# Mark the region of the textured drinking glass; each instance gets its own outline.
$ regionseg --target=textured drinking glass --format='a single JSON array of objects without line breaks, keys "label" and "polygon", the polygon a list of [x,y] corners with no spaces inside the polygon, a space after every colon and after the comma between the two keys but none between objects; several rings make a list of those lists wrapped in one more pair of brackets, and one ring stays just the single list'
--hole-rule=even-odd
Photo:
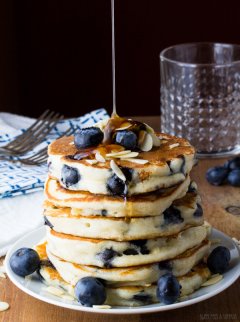
[{"label": "textured drinking glass", "polygon": [[161,131],[188,139],[195,147],[200,157],[211,156],[215,157],[220,156],[234,155],[240,152],[240,46],[236,45],[213,43],[194,43],[190,44],[182,44],[167,48],[160,53],[161,87]]}]

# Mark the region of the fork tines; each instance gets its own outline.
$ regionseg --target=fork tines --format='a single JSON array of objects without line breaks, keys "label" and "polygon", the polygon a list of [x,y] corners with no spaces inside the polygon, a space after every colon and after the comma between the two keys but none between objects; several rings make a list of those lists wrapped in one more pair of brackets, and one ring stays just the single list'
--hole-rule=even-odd
[{"label": "fork tines", "polygon": [[22,155],[30,151],[40,143],[50,132],[57,123],[65,117],[59,113],[53,112],[55,111],[46,110],[26,131],[17,137],[12,141],[6,145],[0,148],[1,153],[14,156]]},{"label": "fork tines", "polygon": [[[24,164],[31,165],[39,165],[45,162],[46,162],[48,155],[47,156],[48,147],[45,147],[37,152],[33,155],[27,158],[23,158],[19,159],[20,162]],[[77,129],[70,128],[64,132],[60,137],[72,135],[76,130]]]}]

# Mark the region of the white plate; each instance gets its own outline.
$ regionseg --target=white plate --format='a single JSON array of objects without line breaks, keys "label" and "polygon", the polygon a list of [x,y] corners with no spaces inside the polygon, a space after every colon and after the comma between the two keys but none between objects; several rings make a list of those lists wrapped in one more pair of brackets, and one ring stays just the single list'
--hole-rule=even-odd
[{"label": "white plate", "polygon": [[5,264],[7,273],[11,281],[20,289],[30,295],[38,299],[58,306],[81,311],[98,313],[117,314],[139,314],[157,312],[174,309],[194,304],[214,296],[224,290],[236,281],[240,274],[240,254],[239,249],[230,237],[217,230],[213,229],[211,238],[216,239],[221,239],[221,245],[228,247],[231,253],[231,264],[229,270],[224,274],[224,278],[216,284],[207,287],[203,287],[192,294],[184,301],[176,303],[170,305],[156,304],[138,307],[113,307],[110,309],[98,309],[90,307],[86,307],[82,306],[76,302],[64,300],[48,293],[44,291],[45,286],[37,277],[29,280],[27,280],[14,274],[11,269],[9,264],[9,260],[13,252],[22,247],[32,247],[41,241],[45,236],[45,227],[41,227],[25,236],[14,244],[6,256]]}]

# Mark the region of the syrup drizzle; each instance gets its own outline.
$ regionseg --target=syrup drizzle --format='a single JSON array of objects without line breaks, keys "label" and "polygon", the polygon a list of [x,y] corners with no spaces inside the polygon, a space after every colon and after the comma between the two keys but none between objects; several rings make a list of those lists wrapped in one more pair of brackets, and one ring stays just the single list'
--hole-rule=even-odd
[{"label": "syrup drizzle", "polygon": [[114,13],[114,0],[111,0],[111,13],[112,31],[112,77],[113,95],[113,107],[112,116],[113,116],[117,115],[116,106],[116,84],[115,67],[115,30]]}]

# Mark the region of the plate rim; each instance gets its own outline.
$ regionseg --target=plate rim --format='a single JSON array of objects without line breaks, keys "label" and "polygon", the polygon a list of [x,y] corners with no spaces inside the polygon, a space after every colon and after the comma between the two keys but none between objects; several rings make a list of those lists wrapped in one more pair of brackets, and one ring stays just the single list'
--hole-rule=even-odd
[{"label": "plate rim", "polygon": [[[10,257],[13,252],[18,244],[22,243],[25,239],[29,239],[32,235],[37,234],[42,234],[42,238],[38,238],[40,242],[45,236],[46,227],[44,225],[33,230],[19,239],[11,246],[6,255],[4,262],[5,269],[10,281],[22,291],[27,294],[37,299],[42,301],[56,306],[74,310],[88,313],[103,314],[145,314],[150,313],[161,312],[180,308],[198,303],[208,299],[220,293],[229,287],[239,278],[240,274],[240,270],[236,273],[224,284],[220,287],[197,297],[184,301],[175,303],[168,305],[159,305],[156,303],[151,306],[147,306],[123,308],[119,307],[120,308],[102,309],[82,306],[81,304],[77,305],[52,299],[43,295],[38,294],[19,282],[15,277],[15,274],[11,270],[9,262]],[[218,229],[212,228],[211,234],[220,234],[223,239],[229,241],[238,253],[239,257],[236,265],[240,267],[240,249],[236,243],[227,235]]]}]

